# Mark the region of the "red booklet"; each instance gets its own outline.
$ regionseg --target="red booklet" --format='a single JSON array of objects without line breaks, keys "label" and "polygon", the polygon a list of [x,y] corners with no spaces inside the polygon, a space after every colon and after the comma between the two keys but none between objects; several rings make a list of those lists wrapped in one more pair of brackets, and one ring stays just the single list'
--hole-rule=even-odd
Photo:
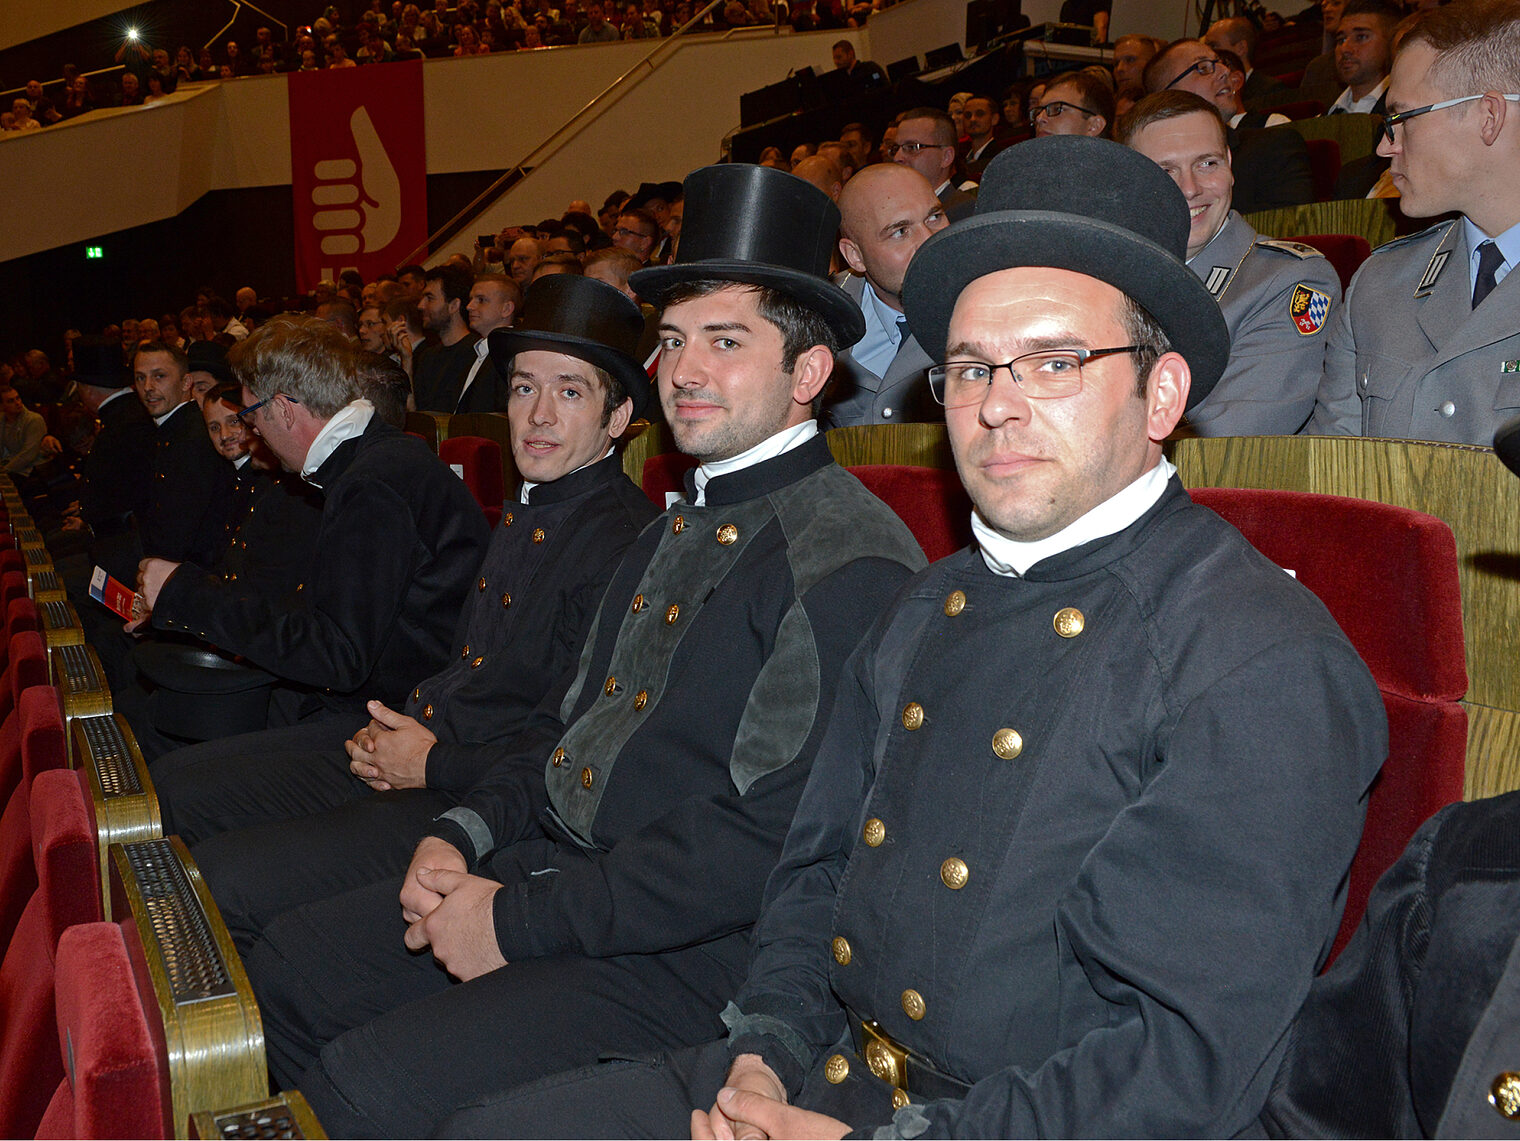
[{"label": "red booklet", "polygon": [[89,592],[90,596],[125,619],[130,621],[143,616],[139,595],[111,576],[101,566],[96,566],[91,577]]}]

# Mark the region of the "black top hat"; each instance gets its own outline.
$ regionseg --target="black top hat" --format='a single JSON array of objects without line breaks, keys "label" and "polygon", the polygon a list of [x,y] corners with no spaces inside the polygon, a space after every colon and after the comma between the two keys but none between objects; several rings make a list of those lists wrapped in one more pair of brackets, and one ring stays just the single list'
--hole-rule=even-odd
[{"label": "black top hat", "polygon": [[659,305],[662,293],[679,283],[702,280],[730,281],[774,288],[818,312],[836,333],[842,349],[854,345],[866,332],[860,306],[829,280],[828,270],[840,223],[840,212],[825,193],[803,180],[776,169],[744,164],[706,166],[689,175],[684,184],[685,211],[676,263],[666,266],[645,268],[632,274],[629,282],[638,293]]},{"label": "black top hat", "polygon": [[652,199],[659,199],[671,205],[682,196],[682,182],[674,181],[654,183],[648,182],[641,183],[637,190],[626,204],[625,208],[645,208]]},{"label": "black top hat", "polygon": [[131,371],[122,362],[122,343],[119,338],[85,336],[75,340],[73,347],[74,372],[72,378],[77,382],[107,389],[119,389],[129,387],[132,383]]},{"label": "black top hat", "polygon": [[637,349],[644,330],[644,320],[637,304],[620,290],[595,279],[573,274],[554,274],[537,279],[527,291],[513,327],[493,330],[489,335],[490,355],[504,370],[509,359],[519,352],[537,350],[566,354],[591,363],[615,376],[633,401],[633,416],[638,417],[647,405],[651,392],[650,381],[638,358]]},{"label": "black top hat", "polygon": [[1170,178],[1151,159],[1115,142],[1082,136],[1050,136],[1005,149],[986,168],[973,215],[928,238],[911,261],[902,290],[907,319],[921,345],[935,360],[944,356],[949,321],[960,292],[975,279],[1003,269],[1034,266],[1066,269],[1105,281],[1145,308],[1189,365],[1193,379],[1186,407],[1193,408],[1211,391],[1228,363],[1230,335],[1216,301],[1185,263],[1190,218],[1185,198]]},{"label": "black top hat", "polygon": [[227,347],[211,341],[198,341],[190,343],[186,351],[188,361],[187,372],[199,371],[208,373],[220,383],[237,383],[234,374],[227,362]]}]

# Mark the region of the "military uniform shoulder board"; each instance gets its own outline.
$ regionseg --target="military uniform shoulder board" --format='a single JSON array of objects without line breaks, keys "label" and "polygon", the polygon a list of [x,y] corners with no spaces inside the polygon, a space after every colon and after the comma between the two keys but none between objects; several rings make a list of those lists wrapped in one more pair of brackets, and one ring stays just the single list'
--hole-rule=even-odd
[{"label": "military uniform shoulder board", "polygon": [[1270,249],[1304,259],[1324,256],[1320,250],[1308,244],[1282,239],[1259,238],[1254,244],[1258,247]]},{"label": "military uniform shoulder board", "polygon": [[1325,325],[1331,305],[1331,299],[1328,294],[1305,283],[1298,283],[1290,296],[1290,315],[1299,334],[1309,336],[1319,333]]},{"label": "military uniform shoulder board", "polygon": [[1395,238],[1376,247],[1372,251],[1372,256],[1376,256],[1390,250],[1396,249],[1415,244],[1428,239],[1443,239],[1446,233],[1456,222],[1450,220],[1439,222],[1425,230]]}]

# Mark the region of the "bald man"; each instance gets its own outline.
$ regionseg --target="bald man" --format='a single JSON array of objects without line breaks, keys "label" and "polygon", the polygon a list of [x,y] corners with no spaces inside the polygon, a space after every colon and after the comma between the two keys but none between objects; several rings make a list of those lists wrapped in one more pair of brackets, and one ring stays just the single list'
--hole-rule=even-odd
[{"label": "bald man", "polygon": [[869,423],[894,423],[937,419],[941,415],[928,390],[926,370],[933,362],[908,330],[903,316],[902,285],[910,260],[925,240],[948,224],[944,209],[926,177],[914,168],[894,162],[867,166],[845,184],[837,199],[841,214],[840,253],[851,271],[836,280],[860,307],[866,322],[866,335],[836,361],[833,381],[826,394],[824,419],[830,427]]},{"label": "bald man", "polygon": [[802,159],[793,166],[791,173],[817,187],[829,196],[831,200],[838,201],[844,181],[843,172],[838,163],[826,155],[816,154]]}]

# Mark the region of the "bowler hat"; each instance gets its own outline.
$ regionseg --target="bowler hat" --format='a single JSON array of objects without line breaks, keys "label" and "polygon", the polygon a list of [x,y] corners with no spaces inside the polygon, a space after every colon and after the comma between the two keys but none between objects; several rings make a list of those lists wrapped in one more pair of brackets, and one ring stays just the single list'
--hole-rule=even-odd
[{"label": "bowler hat", "polygon": [[648,182],[641,183],[637,190],[623,208],[646,208],[652,200],[658,199],[672,205],[682,195],[682,183],[677,180],[656,183]]},{"label": "bowler hat", "polygon": [[555,274],[539,278],[528,288],[513,327],[494,329],[489,335],[489,347],[492,358],[505,370],[508,361],[519,352],[538,350],[560,353],[587,361],[615,376],[633,401],[633,416],[638,417],[647,405],[651,391],[649,379],[638,358],[637,349],[645,328],[639,305],[619,290],[599,280],[574,274]]},{"label": "bowler hat", "polygon": [[131,370],[124,365],[122,357],[122,343],[119,338],[87,336],[76,339],[73,344],[74,371],[71,378],[77,382],[105,389],[119,389],[129,387],[132,383]]},{"label": "bowler hat", "polygon": [[186,352],[188,362],[187,372],[206,372],[220,383],[235,383],[235,376],[227,361],[227,347],[212,341],[196,341],[189,345]]},{"label": "bowler hat", "polygon": [[1073,271],[1108,283],[1143,307],[1158,323],[1177,352],[1189,363],[1192,379],[1187,408],[1192,409],[1213,389],[1229,360],[1229,333],[1216,301],[1185,263],[1190,211],[1180,190],[1155,162],[1119,143],[1083,136],[1049,136],[1004,149],[986,168],[973,215],[926,239],[911,261],[902,290],[907,319],[923,348],[937,360],[944,356],[950,318],[962,289],[977,278],[1012,267],[1051,267]]},{"label": "bowler hat", "polygon": [[816,311],[833,329],[843,349],[855,344],[866,332],[860,306],[829,280],[828,270],[840,223],[840,213],[828,196],[808,182],[776,169],[744,164],[705,166],[689,175],[684,184],[685,211],[676,263],[642,269],[630,275],[630,284],[641,295],[656,302],[671,286],[701,280],[729,281],[772,288]]}]

